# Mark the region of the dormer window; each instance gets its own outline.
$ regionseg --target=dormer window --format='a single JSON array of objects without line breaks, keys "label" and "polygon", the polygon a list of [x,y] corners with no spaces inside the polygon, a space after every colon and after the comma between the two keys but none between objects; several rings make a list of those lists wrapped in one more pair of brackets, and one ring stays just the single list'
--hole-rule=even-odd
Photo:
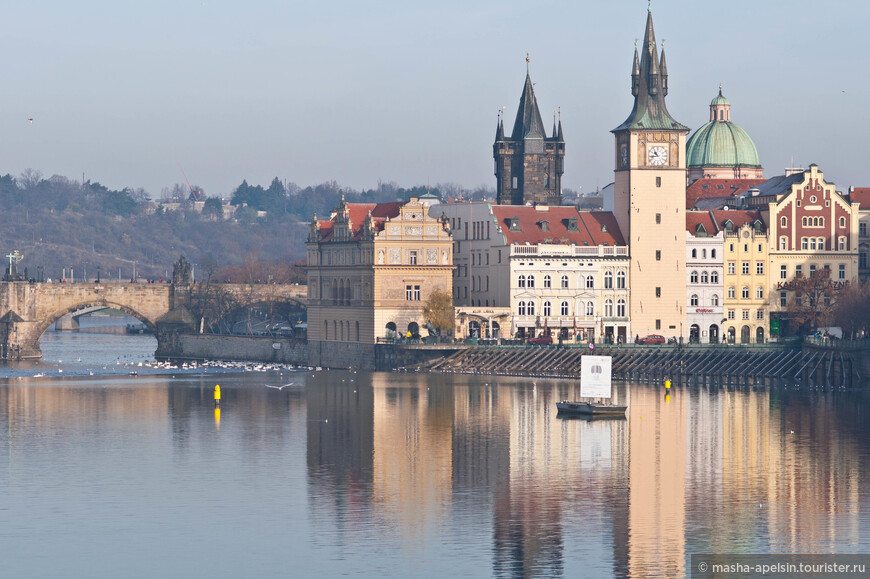
[{"label": "dormer window", "polygon": [[509,218],[509,230],[512,231],[521,231],[520,226],[519,218],[517,217],[513,217]]},{"label": "dormer window", "polygon": [[567,219],[566,229],[570,232],[579,232],[578,225],[578,220],[575,216]]},{"label": "dormer window", "polygon": [[756,233],[760,233],[762,229],[762,223],[760,220],[756,220],[753,225]]},{"label": "dormer window", "polygon": [[607,226],[603,224],[602,224],[601,228],[601,232],[603,233],[607,233],[608,231]]},{"label": "dormer window", "polygon": [[704,237],[708,236],[705,228],[703,224],[698,224],[696,228],[696,236]]},{"label": "dormer window", "polygon": [[540,226],[541,231],[549,231],[549,222],[545,220],[543,220],[538,222],[539,228]]},{"label": "dormer window", "polygon": [[733,232],[734,228],[734,226],[733,222],[729,219],[730,220],[726,220],[724,224],[725,230],[729,232]]}]

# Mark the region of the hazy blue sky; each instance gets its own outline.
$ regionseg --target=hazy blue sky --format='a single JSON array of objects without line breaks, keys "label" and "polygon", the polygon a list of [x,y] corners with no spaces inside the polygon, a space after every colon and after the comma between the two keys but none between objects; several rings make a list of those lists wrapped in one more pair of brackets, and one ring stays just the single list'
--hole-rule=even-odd
[{"label": "hazy blue sky", "polygon": [[[604,2],[372,0],[365,2],[183,0],[79,1],[34,0],[6,3],[0,25],[3,82],[0,94],[0,173],[18,175],[27,167],[80,180],[82,175],[112,187],[144,187],[156,199],[162,188],[183,181],[180,167],[210,195],[229,194],[242,180],[267,185],[275,175],[302,185],[333,179],[353,188],[374,187],[380,178],[408,185],[453,181],[467,186],[494,185],[492,152],[497,110],[505,105],[510,130],[525,76],[525,53],[531,53],[531,74],[548,131],[554,109],[560,106],[567,148],[563,186],[588,191],[612,181],[612,130],[631,112],[630,69],[634,40],[643,34],[647,3],[641,0]],[[866,135],[870,126],[870,76],[866,28],[870,18],[870,4],[856,1],[793,2],[655,0],[653,11],[658,40],[665,39],[669,71],[669,110],[676,119],[694,129],[703,124],[720,81],[732,105],[732,119],[754,138],[767,176],[779,174],[785,166],[815,163],[842,189],[870,184]]]}]

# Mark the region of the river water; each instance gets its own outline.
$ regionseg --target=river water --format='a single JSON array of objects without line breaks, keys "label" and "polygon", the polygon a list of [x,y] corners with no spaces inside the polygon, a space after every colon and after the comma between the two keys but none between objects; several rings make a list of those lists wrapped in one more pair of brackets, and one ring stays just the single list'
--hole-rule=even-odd
[{"label": "river water", "polygon": [[[154,337],[47,332],[42,341],[43,361],[0,366],[0,576],[9,577],[629,577],[685,577],[691,553],[870,553],[870,398],[865,393],[775,390],[739,391],[676,387],[668,397],[660,386],[618,384],[618,394],[631,402],[629,416],[622,420],[589,421],[556,417],[555,401],[577,396],[578,384],[569,380],[323,371],[242,372],[159,370],[137,365],[153,356]],[[220,411],[215,411],[212,394],[217,383],[223,392]]]}]

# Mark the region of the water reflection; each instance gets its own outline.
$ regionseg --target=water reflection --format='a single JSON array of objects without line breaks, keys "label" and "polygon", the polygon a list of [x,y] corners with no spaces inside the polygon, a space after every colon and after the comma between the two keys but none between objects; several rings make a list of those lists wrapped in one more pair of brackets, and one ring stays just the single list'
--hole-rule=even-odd
[{"label": "water reflection", "polygon": [[[0,387],[5,500],[20,504],[7,510],[11,523],[0,535],[1,550],[31,549],[17,532],[27,527],[50,535],[60,523],[49,514],[67,494],[54,490],[69,480],[91,481],[91,472],[181,494],[170,511],[147,527],[152,548],[173,549],[165,535],[182,522],[185,532],[220,545],[229,540],[201,498],[219,501],[222,515],[233,519],[232,542],[244,536],[249,545],[230,566],[199,562],[209,576],[233,576],[255,567],[260,577],[284,574],[292,550],[299,574],[529,577],[684,576],[689,554],[703,552],[870,552],[868,398],[858,393],[677,389],[667,398],[663,389],[639,385],[616,387],[631,406],[626,419],[590,421],[557,417],[555,401],[578,396],[576,384],[568,381],[482,377],[324,372],[294,375],[294,386],[279,390],[265,386],[290,380],[272,376],[110,377],[71,380],[15,379]],[[96,524],[92,517],[112,518],[113,510],[86,500],[87,508],[73,509],[89,539],[90,553],[106,557],[105,570],[114,570],[111,556],[92,545],[112,544],[112,525]],[[139,504],[124,504],[125,516],[147,519],[164,507],[161,492],[145,492]],[[22,472],[46,485],[37,498],[20,477]],[[214,408],[213,389],[219,379],[222,391],[221,409]],[[156,575],[172,575],[176,568],[150,565]],[[101,488],[106,501],[119,500],[112,489]],[[202,491],[218,479],[220,492]],[[134,535],[143,532],[140,523],[130,522]],[[293,547],[286,547],[286,536],[297,537]],[[120,549],[127,559],[142,556]]]}]

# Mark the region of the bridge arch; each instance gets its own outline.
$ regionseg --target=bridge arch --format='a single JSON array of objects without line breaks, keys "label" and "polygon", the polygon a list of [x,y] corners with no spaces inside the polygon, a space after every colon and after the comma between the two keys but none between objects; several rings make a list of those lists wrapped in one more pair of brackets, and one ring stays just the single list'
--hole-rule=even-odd
[{"label": "bridge arch", "polygon": [[156,320],[152,320],[127,304],[105,302],[103,303],[84,303],[73,306],[66,307],[65,309],[57,310],[49,314],[38,322],[35,332],[39,340],[52,324],[65,315],[74,313],[84,309],[96,307],[119,310],[143,323],[152,333],[156,333]]}]

